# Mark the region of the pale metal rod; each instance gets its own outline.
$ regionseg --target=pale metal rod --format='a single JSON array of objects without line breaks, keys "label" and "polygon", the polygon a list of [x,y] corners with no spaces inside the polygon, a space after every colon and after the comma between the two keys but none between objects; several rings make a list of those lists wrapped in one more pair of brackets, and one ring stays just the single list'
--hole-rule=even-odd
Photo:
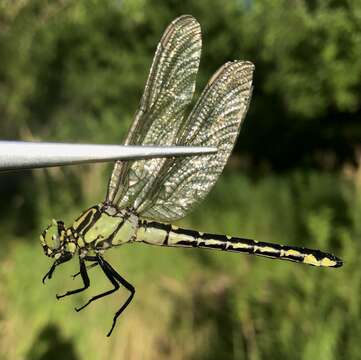
[{"label": "pale metal rod", "polygon": [[215,153],[217,149],[213,147],[183,146],[156,146],[112,145],[82,144],[64,143],[34,142],[12,141],[0,141],[0,171],[8,171],[29,169],[58,166],[97,162],[103,162],[121,160],[133,160],[163,157],[190,156]]}]

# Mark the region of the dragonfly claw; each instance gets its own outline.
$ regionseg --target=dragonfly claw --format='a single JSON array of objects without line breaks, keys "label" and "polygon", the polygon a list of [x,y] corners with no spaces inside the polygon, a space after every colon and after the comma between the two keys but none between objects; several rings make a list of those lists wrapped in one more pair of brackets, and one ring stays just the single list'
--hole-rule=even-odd
[{"label": "dragonfly claw", "polygon": [[54,263],[50,269],[45,275],[42,280],[43,284],[45,284],[45,280],[47,279],[51,279],[56,266],[55,263]]}]

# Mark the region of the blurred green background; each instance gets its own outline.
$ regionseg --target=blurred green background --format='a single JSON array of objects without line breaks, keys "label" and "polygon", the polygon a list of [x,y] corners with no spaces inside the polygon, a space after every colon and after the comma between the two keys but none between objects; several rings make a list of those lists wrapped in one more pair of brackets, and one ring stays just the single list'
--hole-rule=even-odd
[{"label": "blurred green background", "polygon": [[166,0],[0,0],[0,139],[11,139],[108,143],[121,143],[138,105],[156,46],[167,24],[181,14],[193,14],[203,27],[203,51],[197,85],[197,96],[210,77],[225,61],[245,58],[256,64],[253,100],[236,148],[223,175],[205,201],[180,224],[203,231],[232,234],[262,240],[323,249],[335,253],[346,261],[341,269],[322,269],[290,263],[204,250],[172,249],[137,245],[110,250],[107,258],[137,290],[135,300],[120,319],[111,339],[106,338],[113,314],[128,294],[125,290],[94,304],[77,314],[72,308],[109,286],[98,269],[91,270],[92,288],[84,293],[57,302],[55,295],[76,286],[70,275],[77,271],[77,261],[64,265],[44,287],[40,282],[51,263],[38,244],[39,233],[54,217],[70,223],[82,210],[104,199],[111,165],[78,166],[0,175],[0,359],[206,359],[361,359],[361,269],[357,264],[360,252],[361,218],[361,2],[357,0],[227,0]]}]

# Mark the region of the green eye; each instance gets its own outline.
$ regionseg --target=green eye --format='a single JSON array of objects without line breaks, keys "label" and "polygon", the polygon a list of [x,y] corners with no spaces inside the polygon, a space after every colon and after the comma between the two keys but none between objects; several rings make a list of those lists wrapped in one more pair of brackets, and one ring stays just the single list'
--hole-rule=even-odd
[{"label": "green eye", "polygon": [[45,234],[45,242],[48,247],[53,250],[58,249],[60,245],[60,241],[57,227],[53,225],[51,225],[48,229]]}]

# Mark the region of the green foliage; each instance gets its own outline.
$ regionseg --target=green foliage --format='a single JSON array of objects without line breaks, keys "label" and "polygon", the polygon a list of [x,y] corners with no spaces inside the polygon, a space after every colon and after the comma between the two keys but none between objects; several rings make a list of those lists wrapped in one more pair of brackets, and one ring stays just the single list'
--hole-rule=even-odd
[{"label": "green foliage", "polygon": [[[326,113],[329,107],[342,111],[353,112],[359,107],[359,99],[358,92],[354,90],[359,87],[359,79],[361,71],[361,60],[359,56],[361,49],[361,35],[359,30],[360,16],[360,3],[356,1],[329,1],[312,2],[300,1],[295,3],[282,0],[257,2],[247,20],[248,46],[254,50],[254,39],[258,39],[257,44],[261,60],[273,69],[264,81],[264,90],[277,94],[281,93],[282,99],[290,111],[297,115],[313,118]],[[294,28],[298,31],[285,31],[286,28]]]}]

